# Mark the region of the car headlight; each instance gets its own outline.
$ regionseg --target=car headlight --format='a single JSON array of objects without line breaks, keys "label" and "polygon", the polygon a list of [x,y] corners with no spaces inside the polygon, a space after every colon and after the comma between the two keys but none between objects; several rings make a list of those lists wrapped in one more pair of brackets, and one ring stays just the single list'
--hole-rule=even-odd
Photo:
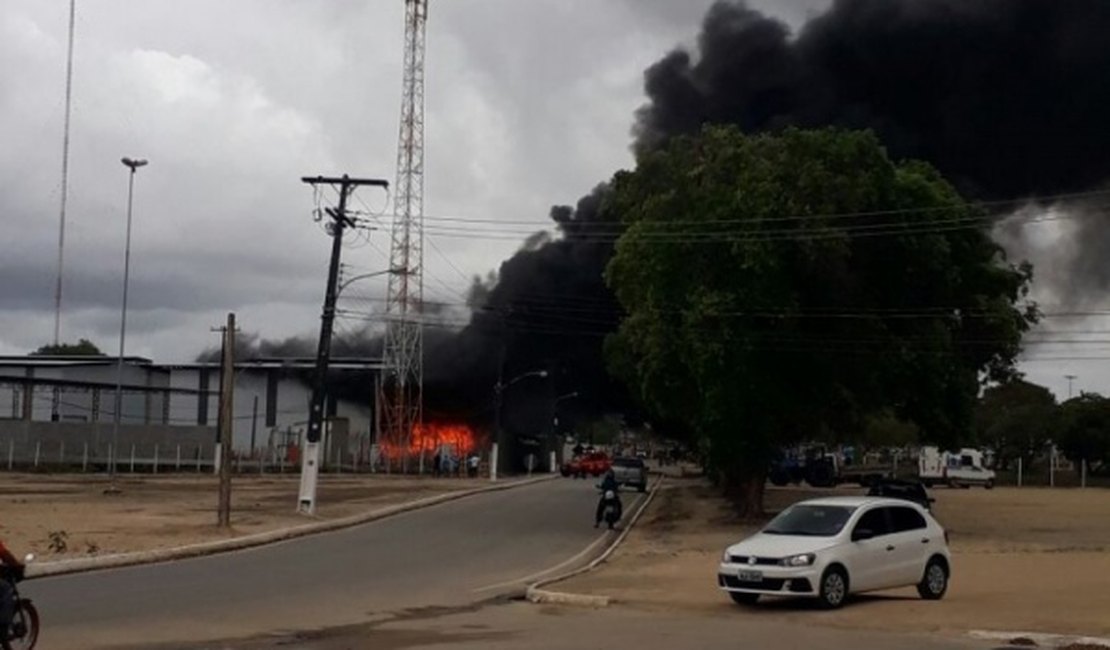
[{"label": "car headlight", "polygon": [[721,559],[722,563],[731,563],[731,555],[728,549],[724,550],[724,551]]},{"label": "car headlight", "polygon": [[788,557],[781,560],[781,565],[789,567],[798,567],[811,566],[814,562],[816,558],[815,554],[809,553]]}]

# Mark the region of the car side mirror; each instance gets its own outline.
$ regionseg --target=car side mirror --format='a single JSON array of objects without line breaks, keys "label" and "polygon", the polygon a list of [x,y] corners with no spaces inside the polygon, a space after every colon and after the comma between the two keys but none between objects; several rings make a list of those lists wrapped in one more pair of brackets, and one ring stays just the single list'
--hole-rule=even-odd
[{"label": "car side mirror", "polygon": [[874,531],[867,529],[857,529],[853,531],[852,537],[852,541],[855,542],[869,540],[875,537]]}]

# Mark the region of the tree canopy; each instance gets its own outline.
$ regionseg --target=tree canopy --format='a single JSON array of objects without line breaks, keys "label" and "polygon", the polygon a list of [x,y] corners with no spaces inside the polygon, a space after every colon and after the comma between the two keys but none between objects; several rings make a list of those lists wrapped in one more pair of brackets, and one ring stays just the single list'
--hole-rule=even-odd
[{"label": "tree canopy", "polygon": [[1079,397],[1069,400],[1062,405],[1062,424],[1056,446],[1069,459],[1075,461],[1086,461],[1089,465],[1110,462],[1110,399],[1097,394],[1085,393]]},{"label": "tree canopy", "polygon": [[1022,458],[1026,467],[1030,467],[1033,459],[1043,452],[1046,446],[1057,433],[1060,424],[1059,411],[1055,396],[1047,388],[1018,379],[986,388],[974,413],[974,425],[977,443],[995,449],[997,466],[1002,469],[1008,469],[1013,461]]},{"label": "tree canopy", "polygon": [[606,346],[609,365],[658,418],[687,422],[706,451],[710,467],[744,514],[759,512],[767,463],[779,446],[808,439],[820,431],[857,435],[872,416],[890,417],[917,427],[922,438],[946,446],[967,435],[982,379],[1010,380],[1022,335],[1036,320],[1036,307],[1027,301],[1032,268],[1010,264],[987,232],[989,222],[926,163],[891,161],[873,134],[830,129],[749,136],[733,127],[708,127],[696,136],[672,139],[664,148],[643,154],[635,171],[617,173],[605,207],[625,226],[605,276],[627,315]]},{"label": "tree canopy", "polygon": [[30,354],[33,356],[104,356],[104,353],[93,343],[87,339],[82,338],[76,344],[68,343],[51,344],[42,346]]}]

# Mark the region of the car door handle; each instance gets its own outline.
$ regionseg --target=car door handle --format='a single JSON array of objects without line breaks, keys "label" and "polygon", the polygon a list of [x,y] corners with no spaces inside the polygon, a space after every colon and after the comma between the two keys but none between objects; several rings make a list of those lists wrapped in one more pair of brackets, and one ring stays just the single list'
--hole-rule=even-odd
[{"label": "car door handle", "polygon": [[888,545],[886,548],[887,552],[895,550],[895,546],[892,545]]},{"label": "car door handle", "polygon": [[928,544],[930,541],[930,539],[928,538],[923,538],[921,541],[922,544]]}]

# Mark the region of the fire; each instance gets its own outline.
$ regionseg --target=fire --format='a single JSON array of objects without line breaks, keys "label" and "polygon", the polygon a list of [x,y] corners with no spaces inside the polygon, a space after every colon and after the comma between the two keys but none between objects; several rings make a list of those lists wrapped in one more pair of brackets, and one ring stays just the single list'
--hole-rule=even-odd
[{"label": "fire", "polygon": [[[464,424],[424,423],[414,427],[408,446],[408,455],[417,456],[422,453],[433,454],[446,446],[455,457],[463,457],[481,449],[479,437],[472,428]],[[388,456],[395,457],[404,454],[405,442],[395,443],[390,442],[382,444],[383,450]]]}]

